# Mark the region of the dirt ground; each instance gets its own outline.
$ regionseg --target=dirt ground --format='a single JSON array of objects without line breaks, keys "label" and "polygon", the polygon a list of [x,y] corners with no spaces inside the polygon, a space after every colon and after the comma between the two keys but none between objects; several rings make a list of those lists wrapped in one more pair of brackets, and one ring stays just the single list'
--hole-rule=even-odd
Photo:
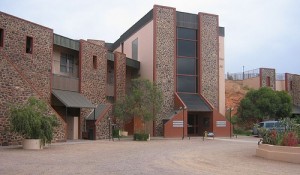
[{"label": "dirt ground", "polygon": [[242,86],[242,81],[225,80],[225,99],[226,99],[225,103],[226,109],[231,108],[233,108],[232,115],[232,116],[236,114],[237,113],[237,109],[241,100],[243,99],[248,91],[247,89]]},{"label": "dirt ground", "polygon": [[242,174],[257,175],[257,174],[272,175],[299,174],[300,170],[300,164],[295,164],[268,160],[254,156],[258,139],[254,137],[240,137],[232,139],[224,138],[217,138],[203,141],[200,137],[195,137],[190,140],[153,138],[153,140],[146,142],[138,142],[129,140],[113,141],[104,140],[96,141],[83,141],[60,143],[54,144],[42,150],[36,151],[24,150],[19,147],[0,147],[0,175],[13,174],[106,174],[173,174],[196,174],[211,175]]}]

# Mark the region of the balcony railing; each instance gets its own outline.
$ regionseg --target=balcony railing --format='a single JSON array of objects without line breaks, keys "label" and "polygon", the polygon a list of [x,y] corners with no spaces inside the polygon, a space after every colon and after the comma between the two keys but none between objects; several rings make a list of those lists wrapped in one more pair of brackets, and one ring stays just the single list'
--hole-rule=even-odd
[{"label": "balcony railing", "polygon": [[63,90],[79,92],[79,78],[74,77],[70,77],[56,74],[53,74],[52,85],[52,89],[56,89]]}]

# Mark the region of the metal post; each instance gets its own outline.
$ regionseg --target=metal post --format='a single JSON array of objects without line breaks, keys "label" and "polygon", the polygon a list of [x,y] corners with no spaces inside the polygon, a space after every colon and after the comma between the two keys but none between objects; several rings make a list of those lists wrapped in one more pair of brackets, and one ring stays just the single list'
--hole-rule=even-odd
[{"label": "metal post", "polygon": [[231,119],[231,112],[232,108],[229,109],[230,115],[229,113],[230,117],[230,138],[232,138],[232,132]]},{"label": "metal post", "polygon": [[108,118],[109,122],[109,142],[111,139],[111,118],[110,117]]},{"label": "metal post", "polygon": [[184,118],[185,114],[184,116],[185,112],[184,110],[185,108],[184,106],[183,108],[183,120],[182,125],[183,123],[182,127],[183,125],[183,130],[182,141],[184,138]]},{"label": "metal post", "polygon": [[244,65],[243,67],[243,81],[244,79]]},{"label": "metal post", "polygon": [[93,129],[94,138],[92,139],[96,140],[96,116],[95,112],[96,108],[94,108],[94,131]]}]

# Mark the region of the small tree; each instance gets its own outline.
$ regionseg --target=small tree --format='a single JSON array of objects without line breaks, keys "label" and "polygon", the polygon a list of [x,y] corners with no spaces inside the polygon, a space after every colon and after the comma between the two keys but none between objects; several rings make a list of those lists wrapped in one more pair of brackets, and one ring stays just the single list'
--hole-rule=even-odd
[{"label": "small tree", "polygon": [[27,139],[41,139],[41,140],[43,144],[48,143],[50,143],[53,138],[53,133],[54,129],[58,124],[56,117],[53,115],[49,115],[47,112],[47,108],[46,103],[33,97],[30,97],[26,103],[22,105],[16,106],[12,106],[10,110],[10,114],[11,116],[10,120],[12,128],[11,128],[13,132],[16,132],[22,135]]},{"label": "small tree", "polygon": [[146,132],[146,128],[145,123],[154,119],[157,114],[161,109],[162,103],[162,94],[158,87],[154,84],[148,80],[137,78],[139,79],[133,79],[132,82],[132,86],[130,91],[128,95],[126,95],[124,99],[115,103],[114,113],[116,117],[117,117],[123,121],[127,121],[133,119],[131,118],[136,117],[140,118],[143,123],[144,127],[144,132]]},{"label": "small tree", "polygon": [[292,107],[292,103],[290,95],[286,92],[282,91],[273,91],[273,90],[269,88],[264,87],[257,90],[250,90],[242,100],[241,99],[240,105],[238,109],[238,115],[244,120],[254,120],[258,121],[258,120],[274,118],[274,119],[278,119],[291,116]]}]

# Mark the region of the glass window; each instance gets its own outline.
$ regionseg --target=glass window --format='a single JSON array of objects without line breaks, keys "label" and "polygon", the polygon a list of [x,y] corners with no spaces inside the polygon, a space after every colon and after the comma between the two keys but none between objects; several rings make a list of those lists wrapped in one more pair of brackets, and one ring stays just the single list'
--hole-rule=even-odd
[{"label": "glass window", "polygon": [[26,40],[26,53],[28,53],[32,54],[33,46],[33,38],[32,37],[28,37],[27,35]]},{"label": "glass window", "polygon": [[177,37],[182,39],[186,39],[197,40],[197,30],[185,28],[177,28]]},{"label": "glass window", "polygon": [[197,63],[196,59],[190,58],[178,58],[177,61],[177,74],[183,74],[194,75],[198,74],[196,72],[196,61]]},{"label": "glass window", "polygon": [[132,42],[132,59],[137,60],[138,60],[138,38],[133,41]]},{"label": "glass window", "polygon": [[178,52],[178,56],[192,57],[196,57],[196,43],[195,41],[179,40],[177,42]]},{"label": "glass window", "polygon": [[177,76],[177,91],[180,92],[186,92],[195,93],[197,92],[196,87],[196,76]]},{"label": "glass window", "polygon": [[96,69],[97,69],[97,56],[93,56],[93,68]]},{"label": "glass window", "polygon": [[3,47],[4,43],[4,30],[0,28],[0,47]]},{"label": "glass window", "polygon": [[61,52],[60,67],[60,71],[62,72],[69,73],[73,73],[74,69],[74,56],[70,54],[62,53]]}]

